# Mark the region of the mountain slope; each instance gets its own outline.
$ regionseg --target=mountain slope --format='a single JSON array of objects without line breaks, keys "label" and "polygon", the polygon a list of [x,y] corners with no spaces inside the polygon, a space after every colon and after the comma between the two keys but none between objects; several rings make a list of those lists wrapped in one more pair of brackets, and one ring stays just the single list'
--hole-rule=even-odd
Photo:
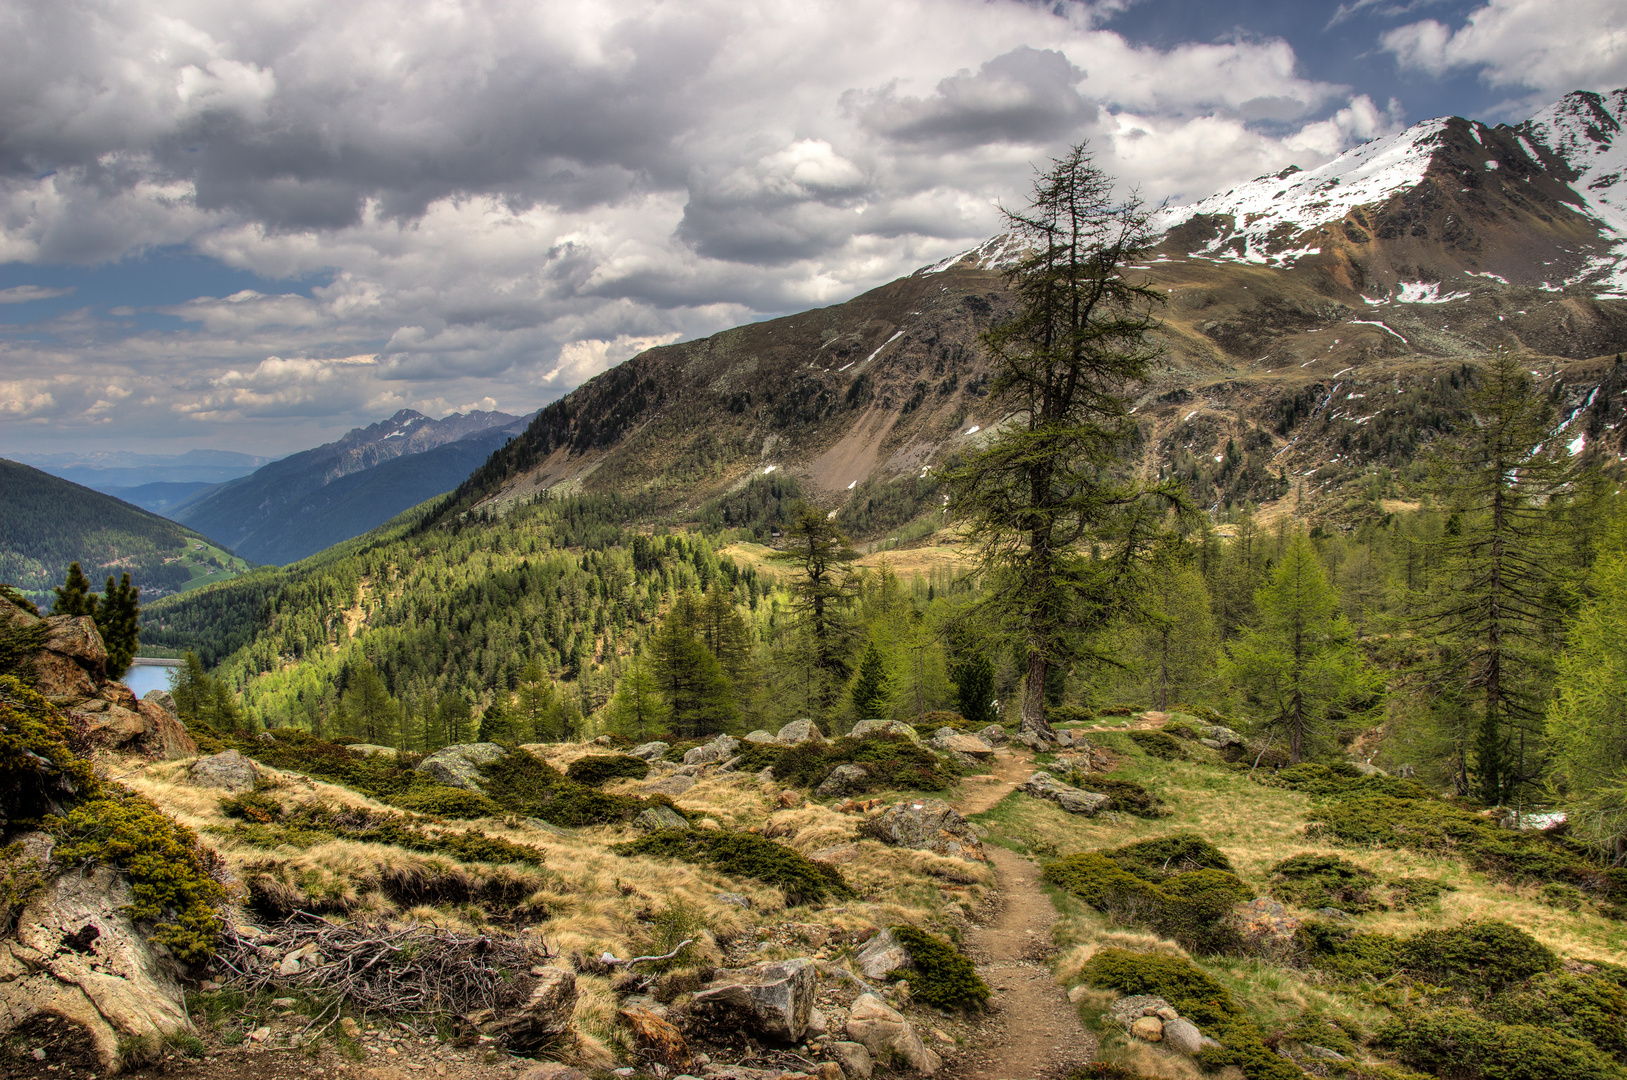
[{"label": "mountain slope", "polygon": [[244,476],[275,459],[227,451],[194,449],[178,455],[147,454],[128,451],[23,455],[15,459],[72,482],[121,498],[114,489],[138,487],[157,483],[180,484],[218,484]]},{"label": "mountain slope", "polygon": [[247,566],[200,534],[157,515],[23,464],[0,459],[0,581],[12,584],[38,600],[47,599],[50,589],[62,582],[68,563],[78,560],[97,589],[106,576],[129,572],[145,601],[183,590],[207,579],[220,580]]},{"label": "mountain slope", "polygon": [[[273,462],[248,476],[214,488],[166,511],[176,520],[222,538],[246,558],[265,563],[288,563],[371,529],[416,503],[457,486],[524,418],[498,412],[471,412],[435,420],[411,410],[401,410],[389,419],[350,432],[340,440]],[[390,464],[434,453],[438,449],[444,451],[414,465],[387,469],[367,482],[357,479]],[[467,437],[476,438],[466,446],[455,445]]]}]

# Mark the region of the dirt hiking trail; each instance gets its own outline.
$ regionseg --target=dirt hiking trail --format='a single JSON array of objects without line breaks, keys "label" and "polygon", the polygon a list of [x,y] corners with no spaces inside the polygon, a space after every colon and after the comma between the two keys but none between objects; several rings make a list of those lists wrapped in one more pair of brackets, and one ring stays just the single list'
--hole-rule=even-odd
[{"label": "dirt hiking trail", "polygon": [[[1055,984],[1047,961],[1053,950],[1051,929],[1058,913],[1039,885],[1039,867],[1003,847],[990,843],[985,847],[998,878],[998,896],[983,924],[974,926],[967,938],[968,951],[994,993],[989,1014],[970,1051],[953,1067],[953,1080],[1052,1080],[1095,1060],[1095,1036],[1084,1028],[1061,988]],[[991,808],[1030,776],[1035,768],[1029,754],[1011,749],[998,750],[992,776],[969,778],[955,808],[965,816]]]}]

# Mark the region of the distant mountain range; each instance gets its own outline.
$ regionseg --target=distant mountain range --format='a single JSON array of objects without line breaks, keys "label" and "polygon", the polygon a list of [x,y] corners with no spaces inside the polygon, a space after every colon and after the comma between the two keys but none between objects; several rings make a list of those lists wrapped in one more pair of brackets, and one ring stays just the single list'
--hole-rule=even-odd
[{"label": "distant mountain range", "polygon": [[224,482],[246,475],[276,459],[228,451],[194,449],[178,455],[145,454],[125,451],[101,451],[36,455],[13,455],[13,459],[80,485],[111,494],[160,483],[205,486]]},{"label": "distant mountain range", "polygon": [[[220,540],[238,554],[257,563],[286,564],[374,528],[412,506],[454,488],[525,425],[527,418],[499,412],[474,412],[433,419],[406,408],[376,425],[354,429],[341,439],[267,464],[249,475],[204,490],[162,508],[165,515]],[[163,497],[164,491],[142,491],[144,497]]]}]

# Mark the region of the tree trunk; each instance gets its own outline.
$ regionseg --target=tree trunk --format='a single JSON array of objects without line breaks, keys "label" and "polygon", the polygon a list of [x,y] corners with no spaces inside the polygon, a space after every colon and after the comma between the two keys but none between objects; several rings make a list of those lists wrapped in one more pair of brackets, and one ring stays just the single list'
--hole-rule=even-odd
[{"label": "tree trunk", "polygon": [[1029,653],[1025,685],[1025,692],[1020,732],[1056,742],[1056,733],[1044,716],[1045,687],[1047,663],[1044,653],[1031,649]]}]

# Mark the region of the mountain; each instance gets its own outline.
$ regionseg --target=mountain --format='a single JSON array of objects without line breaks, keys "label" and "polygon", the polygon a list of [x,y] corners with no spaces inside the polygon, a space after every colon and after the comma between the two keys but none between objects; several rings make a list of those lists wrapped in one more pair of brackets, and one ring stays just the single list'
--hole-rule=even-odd
[{"label": "mountain", "polygon": [[179,455],[144,454],[124,451],[103,451],[19,456],[15,459],[72,482],[109,494],[118,494],[114,489],[130,489],[156,483],[213,485],[241,477],[276,459],[228,451],[194,449]]},{"label": "mountain", "polygon": [[197,499],[206,492],[215,488],[219,484],[206,482],[173,482],[157,481],[130,487],[111,486],[96,488],[103,493],[156,513],[163,514],[170,509]]},{"label": "mountain", "polygon": [[0,581],[14,585],[39,602],[48,602],[50,589],[62,582],[69,563],[78,560],[98,591],[105,577],[129,572],[145,601],[224,579],[248,569],[246,563],[204,536],[167,519],[21,463],[0,459]]},{"label": "mountain", "polygon": [[[1431,120],[1349,151],[1315,170],[1289,169],[1165,213],[1154,258],[1135,269],[1169,298],[1159,315],[1166,362],[1134,404],[1143,426],[1139,468],[1182,478],[1201,504],[1219,509],[1245,501],[1329,520],[1379,513],[1386,498],[1402,498],[1419,448],[1464,419],[1465,365],[1502,350],[1516,351],[1557,388],[1572,424],[1586,403],[1586,439],[1621,451],[1627,377],[1613,357],[1627,346],[1627,218],[1617,180],[1626,152],[1627,91],[1572,94],[1521,125],[1493,127],[1455,117]],[[648,351],[595,378],[546,409],[462,488],[465,504],[494,510],[542,491],[636,494],[680,521],[757,476],[790,475],[820,502],[854,517],[854,504],[931,505],[922,478],[999,418],[988,410],[977,334],[1011,307],[1001,270],[1013,255],[1004,237],[838,305]],[[1381,471],[1390,478],[1352,510],[1344,492]]]},{"label": "mountain", "polygon": [[239,553],[257,562],[281,564],[299,560],[332,544],[366,532],[415,504],[456,487],[523,424],[525,418],[498,412],[455,414],[436,420],[406,408],[386,420],[350,432],[340,440],[275,461],[242,478],[208,490],[165,511],[171,518],[212,535],[219,535]]}]

